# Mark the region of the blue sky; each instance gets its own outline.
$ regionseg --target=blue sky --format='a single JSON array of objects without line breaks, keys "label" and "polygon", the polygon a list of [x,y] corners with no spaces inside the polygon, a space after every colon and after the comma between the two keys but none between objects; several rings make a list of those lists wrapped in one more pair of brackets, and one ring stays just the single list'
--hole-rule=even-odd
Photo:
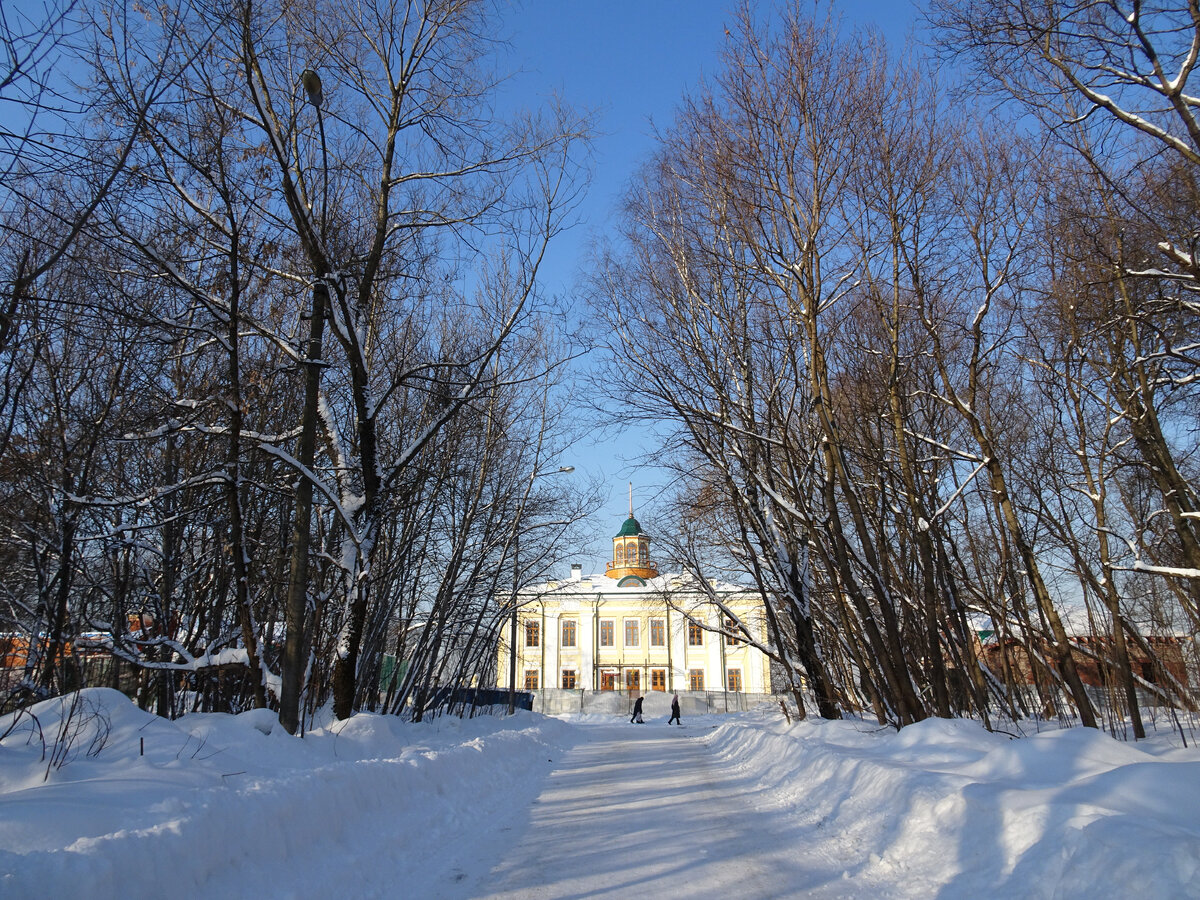
[{"label": "blue sky", "polygon": [[[598,114],[592,186],[579,211],[581,224],[558,240],[547,261],[545,288],[569,296],[587,264],[588,245],[610,228],[621,193],[640,163],[653,151],[653,125],[669,126],[679,99],[703,78],[716,72],[735,0],[511,0],[501,26],[511,42],[509,64],[521,69],[507,87],[516,102],[533,107],[555,93],[572,105]],[[609,487],[608,500],[595,516],[596,539],[576,555],[586,571],[602,571],[611,551],[611,539],[628,513],[627,484],[632,480],[637,518],[652,536],[655,531],[655,498],[665,487],[665,473],[640,463],[639,457],[654,450],[653,434],[632,428],[624,433],[597,432],[598,438],[576,446],[560,464],[577,466],[576,479],[598,474]],[[880,29],[893,47],[899,47],[919,24],[917,6],[909,0],[832,0],[833,9],[847,25],[872,24]],[[771,4],[756,4],[765,11]]]}]

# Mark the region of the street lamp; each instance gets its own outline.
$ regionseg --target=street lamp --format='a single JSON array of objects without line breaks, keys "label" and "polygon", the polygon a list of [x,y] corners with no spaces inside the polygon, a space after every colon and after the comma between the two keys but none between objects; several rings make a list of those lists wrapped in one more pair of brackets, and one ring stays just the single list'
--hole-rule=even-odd
[{"label": "street lamp", "polygon": [[[320,232],[311,237],[310,256],[317,271],[313,284],[309,335],[304,353],[305,393],[298,457],[301,469],[297,474],[292,537],[292,552],[285,605],[285,639],[283,657],[279,718],[282,725],[291,734],[295,734],[300,722],[299,702],[305,666],[304,628],[307,610],[308,573],[313,487],[309,474],[314,466],[322,356],[323,330],[329,302],[328,268],[324,247],[327,217],[328,169],[321,105],[323,101],[321,80],[315,71],[306,69],[299,78],[309,101],[316,111],[322,144],[323,194]],[[311,222],[305,230],[312,231]]]},{"label": "street lamp", "polygon": [[314,69],[305,69],[300,76],[300,80],[308,101],[316,111],[322,151],[322,160],[323,190],[321,218],[320,240],[324,244],[328,221],[327,217],[328,207],[328,176],[327,147],[322,114],[323,96],[323,85],[319,75]]},{"label": "street lamp", "polygon": [[323,93],[321,80],[317,72],[311,69],[306,69],[300,75],[301,83],[305,90],[308,100],[312,106],[319,109],[323,103]]},{"label": "street lamp", "polygon": [[[517,667],[517,650],[518,610],[517,599],[519,579],[519,548],[520,524],[517,522],[517,531],[514,538],[514,570],[513,591],[511,600],[512,606],[510,625],[510,644],[508,716],[515,713],[515,683]],[[570,465],[560,466],[555,470],[547,472],[535,472],[530,476],[531,481],[537,478],[570,473],[574,471],[576,467]]]}]

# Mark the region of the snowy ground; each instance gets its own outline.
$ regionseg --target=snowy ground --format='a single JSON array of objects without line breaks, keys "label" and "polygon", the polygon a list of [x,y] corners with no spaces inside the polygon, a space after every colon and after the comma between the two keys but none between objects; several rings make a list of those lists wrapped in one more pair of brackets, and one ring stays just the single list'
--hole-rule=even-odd
[{"label": "snowy ground", "polygon": [[[684,728],[592,717],[558,720],[534,715],[406,725],[392,718],[362,715],[295,740],[282,732],[273,714],[196,715],[172,723],[143,713],[114,691],[85,691],[62,742],[60,701],[42,704],[18,724],[0,745],[0,896],[247,897],[579,898],[584,897],[1079,897],[1200,898],[1200,753],[1166,734],[1134,746],[1082,728],[1013,740],[968,722],[930,721],[896,733],[861,722],[784,722],[778,710],[686,720]],[[55,745],[71,747],[61,768],[52,757]]]}]

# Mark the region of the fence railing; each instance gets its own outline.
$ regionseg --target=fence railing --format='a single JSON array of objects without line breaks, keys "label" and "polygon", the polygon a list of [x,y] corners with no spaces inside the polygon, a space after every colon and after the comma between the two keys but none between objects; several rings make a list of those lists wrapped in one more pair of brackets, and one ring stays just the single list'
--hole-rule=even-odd
[{"label": "fence railing", "polygon": [[[637,692],[552,689],[531,691],[533,711],[553,715],[572,713],[630,715]],[[679,691],[681,716],[739,712],[747,710],[765,702],[778,702],[772,694],[716,691]],[[672,694],[656,691],[643,692],[643,718],[658,717],[669,718]]]}]

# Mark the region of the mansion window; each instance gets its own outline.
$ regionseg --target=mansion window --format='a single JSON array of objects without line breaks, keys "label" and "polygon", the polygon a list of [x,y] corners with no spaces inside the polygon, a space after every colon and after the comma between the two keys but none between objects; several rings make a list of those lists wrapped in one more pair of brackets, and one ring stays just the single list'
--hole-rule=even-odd
[{"label": "mansion window", "polygon": [[614,647],[614,622],[611,620],[601,620],[600,625],[600,635],[599,633],[600,646],[605,647]]},{"label": "mansion window", "polygon": [[727,670],[727,690],[733,692],[740,692],[743,690],[742,683],[742,673],[740,669],[732,668]]},{"label": "mansion window", "polygon": [[704,669],[691,669],[689,672],[689,689],[693,691],[704,691]]},{"label": "mansion window", "polygon": [[568,619],[562,621],[561,632],[561,646],[575,648],[577,644],[577,623],[573,620]]},{"label": "mansion window", "polygon": [[632,692],[636,692],[640,690],[640,670],[634,669],[628,669],[625,673],[625,682],[626,690]]},{"label": "mansion window", "polygon": [[650,645],[654,647],[662,647],[666,645],[665,636],[665,621],[662,619],[651,619],[649,624],[650,626]]},{"label": "mansion window", "polygon": [[627,619],[624,623],[624,643],[626,647],[639,647],[639,622],[635,619]]},{"label": "mansion window", "polygon": [[534,669],[525,670],[524,677],[524,690],[538,690],[539,675],[538,670]]},{"label": "mansion window", "polygon": [[576,688],[576,670],[572,669],[562,669],[562,689],[572,690]]},{"label": "mansion window", "polygon": [[688,626],[688,642],[689,646],[704,646],[704,634],[703,629],[698,623],[689,621]]},{"label": "mansion window", "polygon": [[525,647],[538,647],[540,643],[540,623],[536,621],[527,621],[525,624]]},{"label": "mansion window", "polygon": [[601,672],[601,691],[612,691],[616,690],[616,680],[617,676],[615,672]]},{"label": "mansion window", "polygon": [[725,644],[728,646],[735,646],[740,643],[739,639],[735,636],[737,631],[737,625],[733,619],[727,619],[725,623],[726,634],[725,637]]},{"label": "mansion window", "polygon": [[651,669],[651,690],[656,691],[665,692],[666,688],[666,669]]}]

